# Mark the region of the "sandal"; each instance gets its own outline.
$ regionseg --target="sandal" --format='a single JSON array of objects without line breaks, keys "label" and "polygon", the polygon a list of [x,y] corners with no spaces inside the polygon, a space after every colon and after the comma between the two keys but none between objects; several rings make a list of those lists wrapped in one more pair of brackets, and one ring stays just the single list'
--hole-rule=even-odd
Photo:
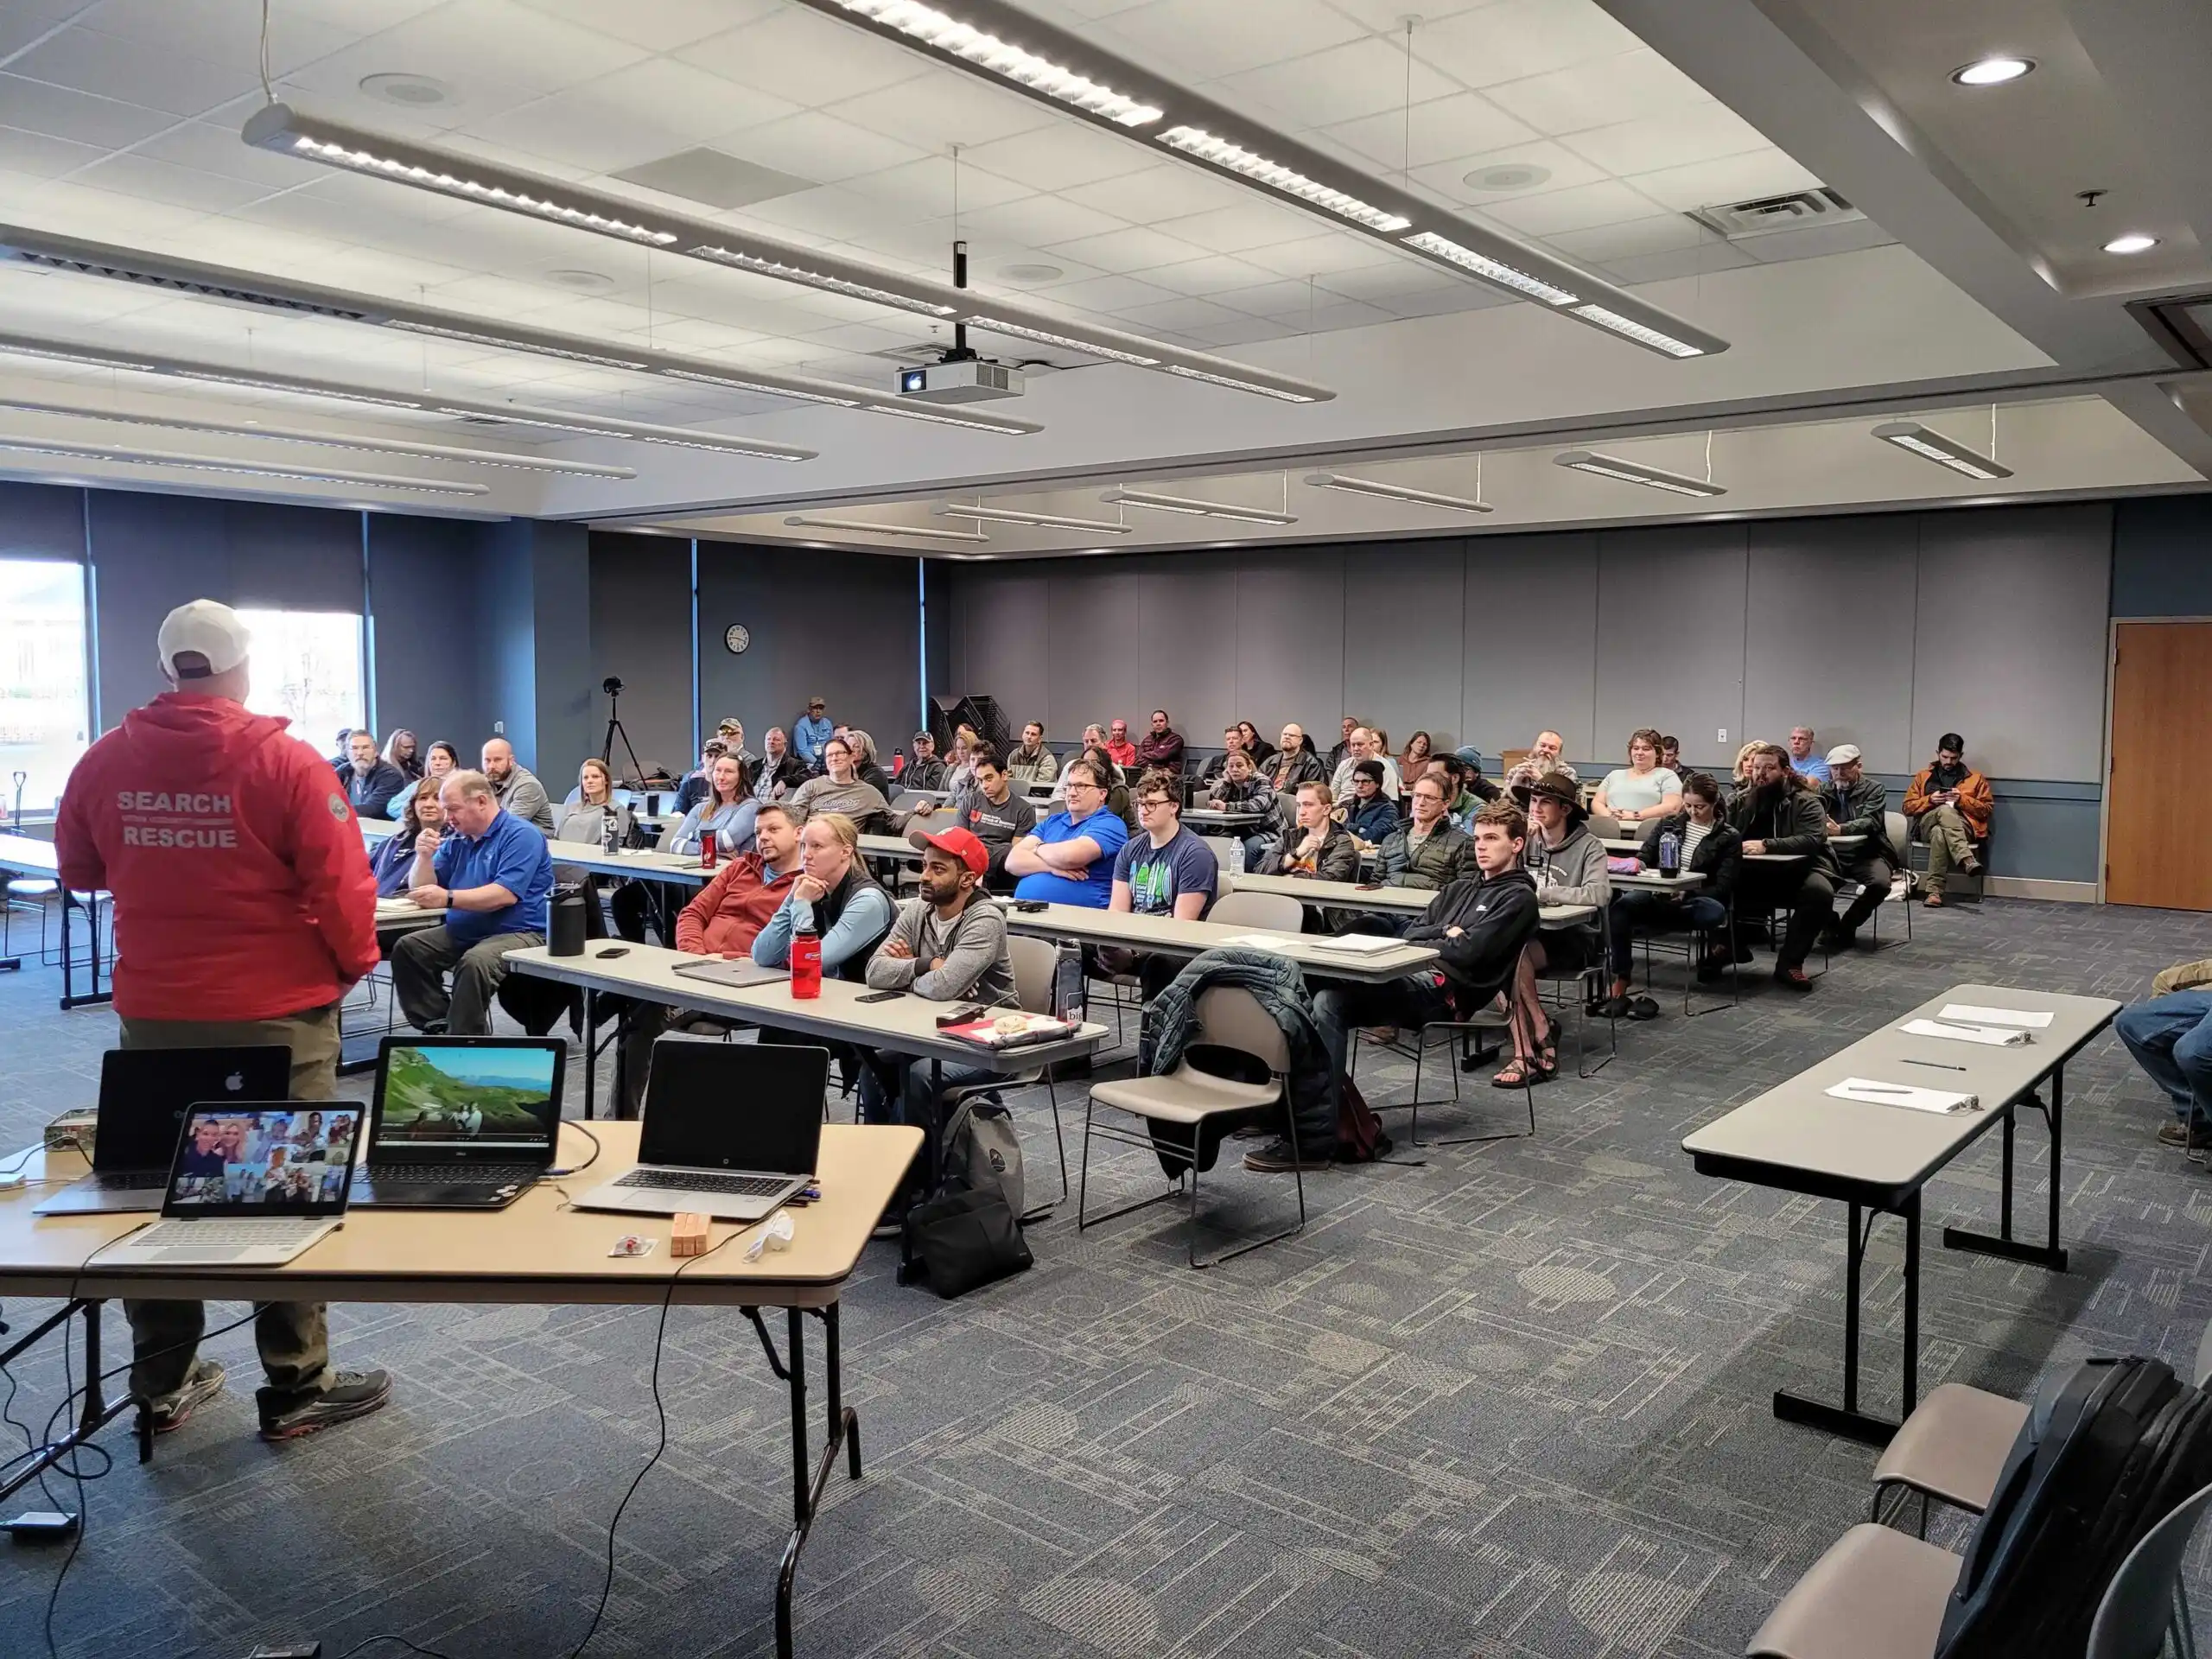
[{"label": "sandal", "polygon": [[1558,1049],[1562,1029],[1557,1020],[1548,1020],[1547,1029],[1539,1048],[1536,1064],[1537,1082],[1549,1081],[1558,1074]]},{"label": "sandal", "polygon": [[1540,1062],[1524,1059],[1517,1056],[1508,1060],[1491,1079],[1491,1087],[1501,1089],[1517,1089],[1531,1086],[1536,1083],[1548,1080]]}]

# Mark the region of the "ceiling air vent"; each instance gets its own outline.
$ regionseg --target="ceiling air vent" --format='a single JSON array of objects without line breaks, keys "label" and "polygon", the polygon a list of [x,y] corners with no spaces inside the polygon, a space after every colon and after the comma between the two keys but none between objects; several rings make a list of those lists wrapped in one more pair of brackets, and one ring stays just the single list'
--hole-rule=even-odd
[{"label": "ceiling air vent", "polygon": [[1687,216],[1731,241],[1739,241],[1767,234],[1865,220],[1866,216],[1834,190],[1822,187],[1806,190],[1698,208]]}]

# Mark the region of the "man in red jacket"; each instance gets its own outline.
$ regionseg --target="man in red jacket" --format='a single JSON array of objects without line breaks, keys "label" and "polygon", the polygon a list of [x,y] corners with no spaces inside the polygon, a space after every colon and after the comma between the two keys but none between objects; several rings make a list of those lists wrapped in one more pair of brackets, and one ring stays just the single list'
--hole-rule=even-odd
[{"label": "man in red jacket", "polygon": [[[95,742],[71,773],[54,827],[60,874],[72,888],[112,893],[116,945],[112,996],[126,1049],[286,1044],[292,1052],[292,1096],[313,1101],[335,1096],[341,998],[376,965],[375,891],[359,824],[327,761],[276,718],[248,712],[248,633],[230,607],[202,599],[172,610],[159,630],[158,657],[172,687]],[[263,1437],[288,1440],[378,1410],[390,1396],[387,1374],[334,1371],[321,1304],[271,1302],[257,1318],[257,1343],[269,1383],[257,1393]],[[125,1300],[136,1349],[130,1391],[149,1407],[157,1433],[174,1429],[225,1385],[223,1367],[194,1353],[206,1319],[200,1302]]]}]

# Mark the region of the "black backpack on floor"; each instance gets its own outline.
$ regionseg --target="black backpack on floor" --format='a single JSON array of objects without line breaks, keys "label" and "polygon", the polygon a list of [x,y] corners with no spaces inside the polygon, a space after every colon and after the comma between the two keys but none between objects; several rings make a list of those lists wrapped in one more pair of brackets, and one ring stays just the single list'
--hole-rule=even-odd
[{"label": "black backpack on floor", "polygon": [[1971,1539],[1942,1625],[1936,1659],[2016,1659],[2021,1655],[2082,1656],[2098,1605],[2126,1553],[2181,1501],[2212,1480],[2212,1396],[2183,1386],[2164,1363],[2144,1357],[2085,1361],[2056,1392],[2045,1390],[2019,1432],[1991,1500]]},{"label": "black backpack on floor", "polygon": [[942,1169],[935,1192],[910,1210],[906,1219],[899,1283],[923,1283],[948,1300],[1030,1268],[1033,1261],[1020,1230],[1024,1179],[1020,1143],[1010,1116],[1001,1102],[988,1096],[970,1096],[952,1112],[940,1134]]}]

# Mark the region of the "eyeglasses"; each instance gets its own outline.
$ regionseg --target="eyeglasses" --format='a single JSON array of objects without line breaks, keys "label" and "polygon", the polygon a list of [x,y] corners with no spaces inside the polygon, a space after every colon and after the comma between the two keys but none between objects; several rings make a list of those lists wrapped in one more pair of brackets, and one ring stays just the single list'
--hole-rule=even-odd
[{"label": "eyeglasses", "polygon": [[1137,804],[1140,810],[1165,807],[1171,804],[1167,797],[1154,797],[1140,799]]},{"label": "eyeglasses", "polygon": [[1065,788],[1070,791],[1079,790],[1097,792],[1104,792],[1103,786],[1096,784],[1071,779],[1066,784]]}]

